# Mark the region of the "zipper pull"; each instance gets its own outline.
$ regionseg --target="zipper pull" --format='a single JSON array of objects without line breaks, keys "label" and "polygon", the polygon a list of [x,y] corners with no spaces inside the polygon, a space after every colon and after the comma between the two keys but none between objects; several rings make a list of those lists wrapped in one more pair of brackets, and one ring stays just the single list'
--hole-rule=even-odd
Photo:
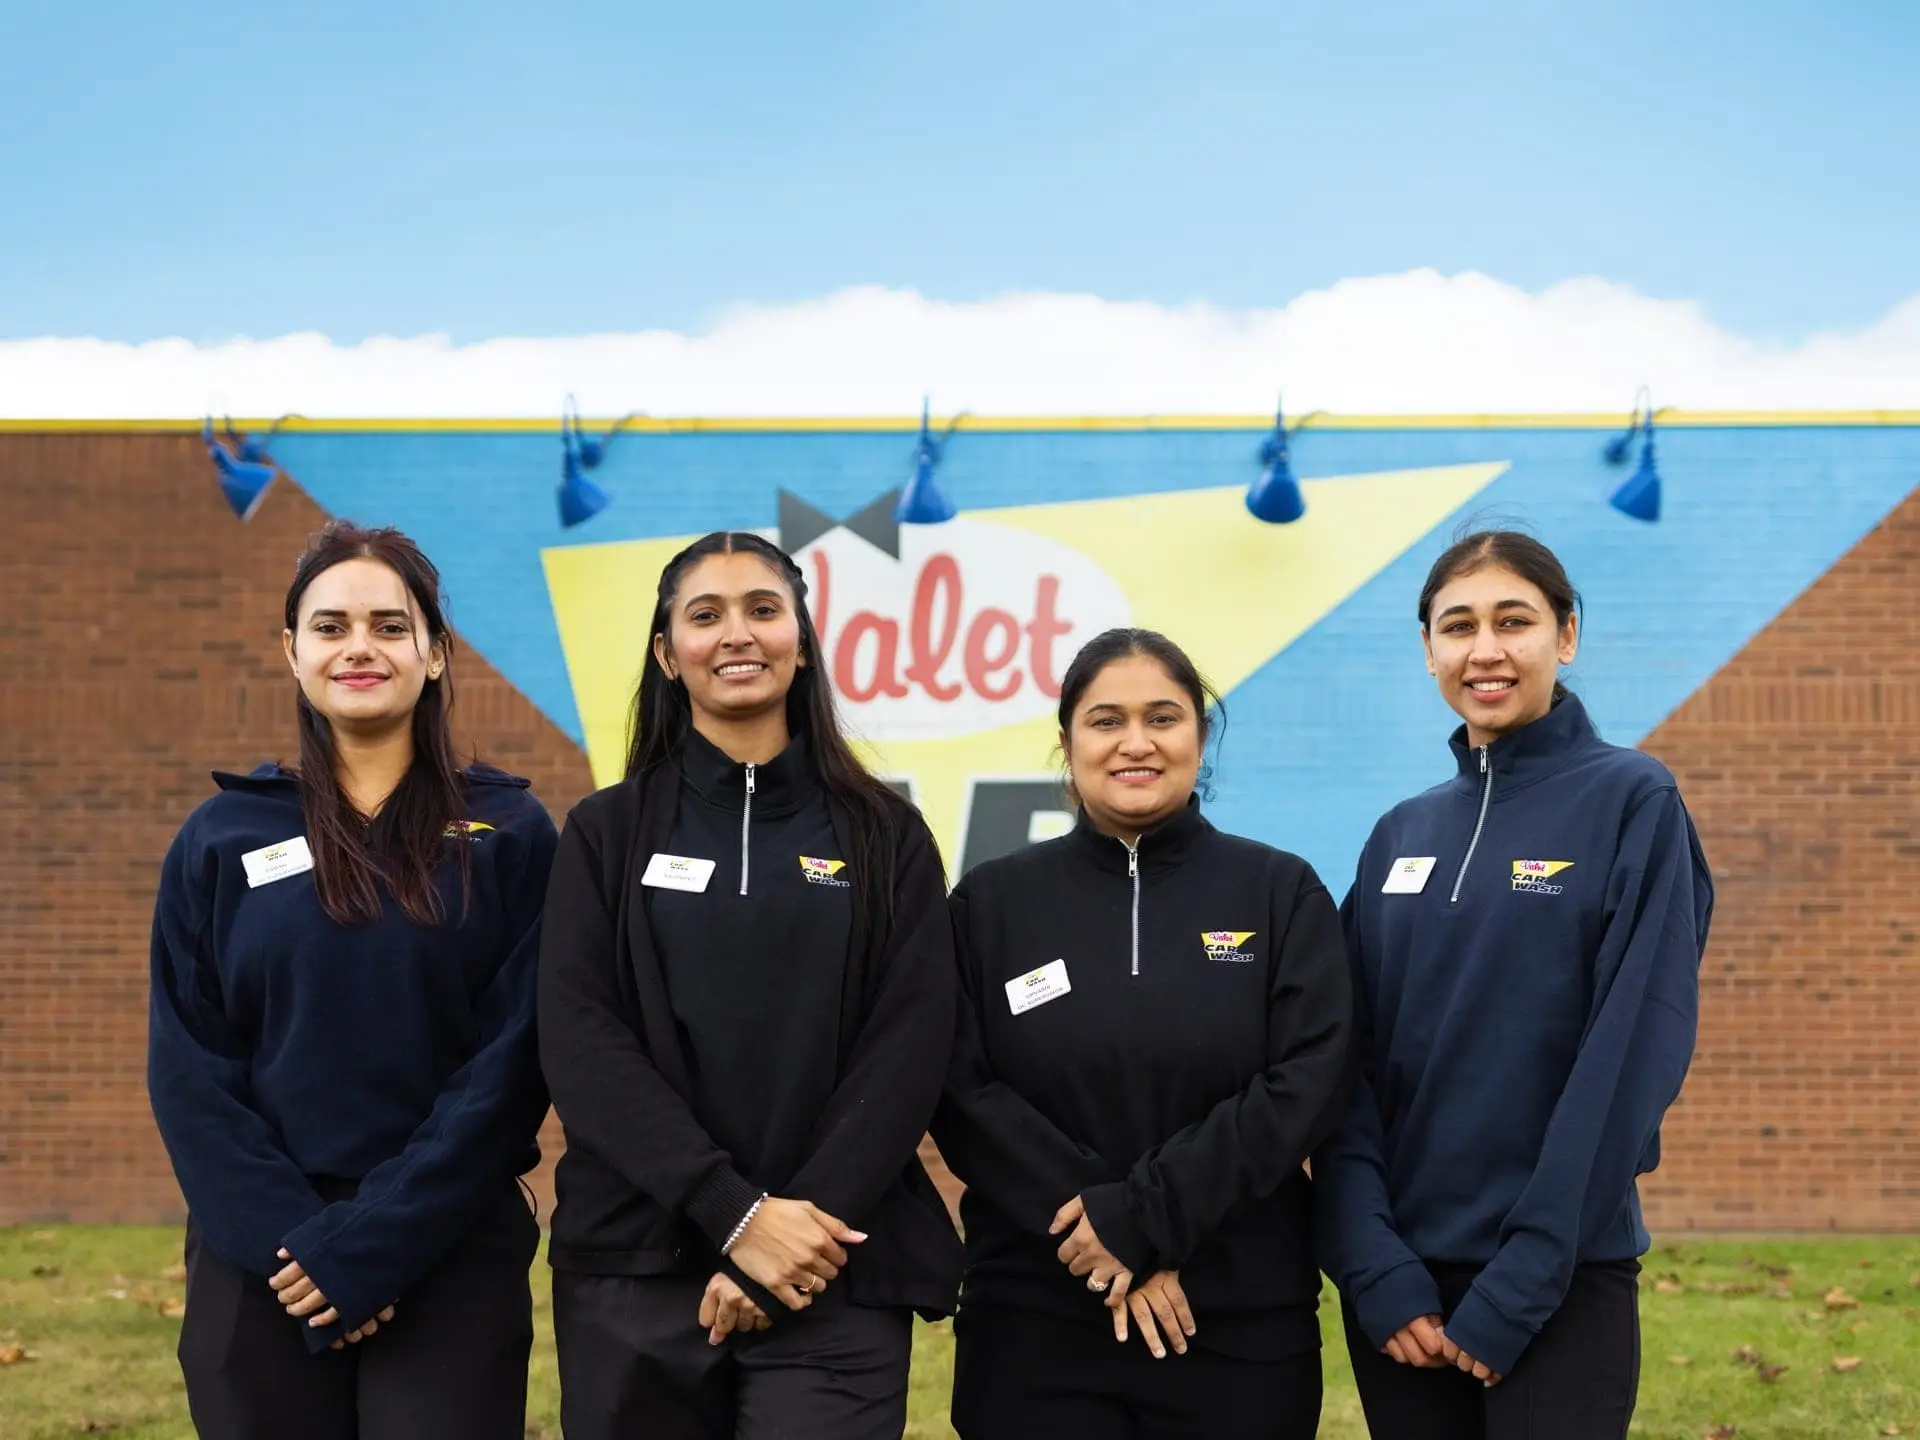
[{"label": "zipper pull", "polygon": [[[750,796],[755,793],[755,779],[756,765],[749,762],[746,767],[745,779],[746,787],[746,793]],[[1484,770],[1484,757],[1482,767]]]},{"label": "zipper pull", "polygon": [[[1489,747],[1481,746],[1479,752],[1479,770],[1483,775],[1487,773],[1489,762]],[[749,788],[751,791],[751,779],[749,777]],[[751,769],[749,773],[751,777]]]},{"label": "zipper pull", "polygon": [[1138,874],[1138,853],[1137,848],[1129,847],[1129,876],[1137,878]]}]

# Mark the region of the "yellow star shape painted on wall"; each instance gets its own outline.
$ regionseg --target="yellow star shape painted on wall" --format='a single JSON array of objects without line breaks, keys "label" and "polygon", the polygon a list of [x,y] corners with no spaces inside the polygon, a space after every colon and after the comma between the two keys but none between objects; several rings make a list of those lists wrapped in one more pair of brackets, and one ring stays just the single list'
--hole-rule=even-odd
[{"label": "yellow star shape painted on wall", "polygon": [[[1225,695],[1255,673],[1506,469],[1504,461],[1343,476],[1303,482],[1307,514],[1293,525],[1265,525],[1247,514],[1240,485],[965,512],[969,520],[1044,537],[1088,558],[1116,582],[1131,609],[1131,623],[1174,637]],[[696,535],[549,548],[541,557],[596,784],[611,784],[621,776],[633,692],[643,658],[658,579],[668,560]],[[1031,714],[1005,726],[939,738],[880,737],[857,744],[878,774],[911,777],[919,804],[950,862],[958,857],[968,785],[974,776],[1044,775],[1056,761],[1057,723],[1051,714]]]}]

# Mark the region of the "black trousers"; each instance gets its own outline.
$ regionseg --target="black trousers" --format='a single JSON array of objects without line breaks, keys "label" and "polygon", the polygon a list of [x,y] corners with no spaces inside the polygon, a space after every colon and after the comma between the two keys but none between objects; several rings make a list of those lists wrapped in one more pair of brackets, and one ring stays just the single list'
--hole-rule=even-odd
[{"label": "black trousers", "polygon": [[[1372,1440],[1624,1440],[1635,1407],[1640,1364],[1636,1261],[1579,1266],[1564,1302],[1525,1351],[1513,1372],[1492,1388],[1455,1369],[1422,1369],[1400,1363],[1374,1348],[1358,1328],[1351,1307],[1345,1308],[1345,1328],[1357,1385]],[[1451,1314],[1472,1284],[1476,1270],[1429,1266],[1440,1287],[1445,1314]]]},{"label": "black trousers", "polygon": [[553,1277],[554,1319],[561,1388],[561,1423],[568,1440],[899,1440],[905,1429],[912,1336],[911,1312],[853,1305],[837,1281],[806,1312],[770,1311],[773,1326],[765,1332],[732,1335],[713,1347],[697,1316],[709,1276],[598,1276],[556,1271]]},{"label": "black trousers", "polygon": [[1157,1360],[1132,1330],[1122,1346],[1109,1329],[1029,1310],[977,1308],[963,1311],[956,1325],[955,1375],[951,1419],[962,1440],[1244,1440],[1311,1440],[1318,1428],[1322,1396],[1321,1356],[1318,1349],[1279,1361],[1240,1360],[1195,1348]]},{"label": "black trousers", "polygon": [[236,1268],[209,1250],[190,1226],[186,1240],[186,1310],[178,1351],[194,1425],[202,1440],[524,1440],[528,1362],[533,1333],[529,1269],[540,1237],[537,1224],[517,1184],[501,1192],[453,1251],[396,1304],[396,1315],[373,1335],[341,1350],[309,1354],[298,1321],[287,1316],[265,1279]]}]

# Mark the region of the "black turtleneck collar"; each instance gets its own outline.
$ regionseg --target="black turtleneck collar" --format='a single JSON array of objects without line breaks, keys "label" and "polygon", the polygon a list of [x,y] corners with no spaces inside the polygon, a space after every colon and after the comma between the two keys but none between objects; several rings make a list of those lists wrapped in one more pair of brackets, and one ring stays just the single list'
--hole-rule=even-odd
[{"label": "black turtleneck collar", "polygon": [[[1486,748],[1488,765],[1496,782],[1496,793],[1515,789],[1554,774],[1578,751],[1600,739],[1580,699],[1568,693],[1545,716],[1520,729],[1495,740]],[[1465,724],[1456,729],[1449,742],[1459,768],[1455,785],[1477,792],[1482,783],[1480,747],[1469,746]]]},{"label": "black turtleneck collar", "polygon": [[[776,758],[754,767],[754,811],[769,816],[793,813],[820,794],[822,789],[806,736],[798,734]],[[738,811],[745,799],[747,765],[733,760],[698,732],[689,728],[679,763],[683,781],[699,798],[719,808]]]},{"label": "black turtleneck collar", "polygon": [[[1177,866],[1201,837],[1214,829],[1201,813],[1199,796],[1191,795],[1182,810],[1141,835],[1136,847],[1141,867],[1146,870],[1158,870]],[[1123,842],[1096,829],[1088,819],[1084,807],[1071,834],[1073,842],[1099,866],[1123,874],[1128,872],[1128,849]]]}]

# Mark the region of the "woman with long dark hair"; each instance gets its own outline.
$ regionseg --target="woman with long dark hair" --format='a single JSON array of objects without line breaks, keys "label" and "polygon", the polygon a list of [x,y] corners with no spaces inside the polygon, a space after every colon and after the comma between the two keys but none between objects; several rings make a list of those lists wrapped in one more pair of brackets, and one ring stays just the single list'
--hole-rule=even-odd
[{"label": "woman with long dark hair", "polygon": [[1463,722],[1451,739],[1457,777],[1395,806],[1375,825],[1342,912],[1356,975],[1360,1077],[1350,1117],[1314,1161],[1323,1263],[1342,1293],[1351,1360],[1371,1432],[1379,1440],[1616,1440],[1628,1432],[1638,1381],[1637,1257],[1648,1247],[1635,1180],[1658,1165],[1660,1120],[1680,1089],[1695,1042],[1698,973],[1712,909],[1712,878],[1672,774],[1654,757],[1603,742],[1582,704],[1557,678],[1579,646],[1578,596],[1558,558],[1528,534],[1497,530],[1466,534],[1434,563],[1416,607],[1429,671]]},{"label": "woman with long dark hair", "polygon": [[949,1313],[958,1284],[959,1241],[915,1150],[938,1097],[954,1025],[952,946],[940,856],[918,812],[863,768],[841,735],[801,572],[784,552],[752,533],[715,532],[675,555],[661,575],[635,708],[626,778],[574,807],[554,866],[539,982],[541,1054],[566,1136],[551,1243],[563,1426],[570,1440],[624,1437],[898,1437],[905,1426],[912,1312]]},{"label": "woman with long dark hair", "polygon": [[1071,662],[1059,695],[1059,733],[1079,822],[1070,834],[974,867],[951,897],[962,980],[954,1063],[932,1134],[966,1190],[962,1203],[968,1265],[959,1315],[952,1420],[964,1440],[1110,1436],[1309,1440],[1322,1404],[1317,1297],[1305,1159],[1344,1099],[1350,980],[1332,898],[1300,857],[1217,830],[1201,815],[1197,794],[1215,699],[1184,651],[1157,632],[1115,629],[1092,639]]},{"label": "woman with long dark hair", "polygon": [[525,781],[486,766],[457,766],[449,724],[452,646],[433,565],[404,534],[334,521],[309,542],[284,600],[284,655],[298,683],[299,765],[214,776],[220,788],[183,825],[164,862],[153,931],[148,1082],[155,1114],[187,1203],[187,1307],[179,1347],[192,1418],[201,1436],[330,1440],[520,1440],[532,1326],[528,1272],[539,1234],[517,1178],[534,1165],[547,1096],[538,1071],[533,1009],[541,911],[556,833]]}]

